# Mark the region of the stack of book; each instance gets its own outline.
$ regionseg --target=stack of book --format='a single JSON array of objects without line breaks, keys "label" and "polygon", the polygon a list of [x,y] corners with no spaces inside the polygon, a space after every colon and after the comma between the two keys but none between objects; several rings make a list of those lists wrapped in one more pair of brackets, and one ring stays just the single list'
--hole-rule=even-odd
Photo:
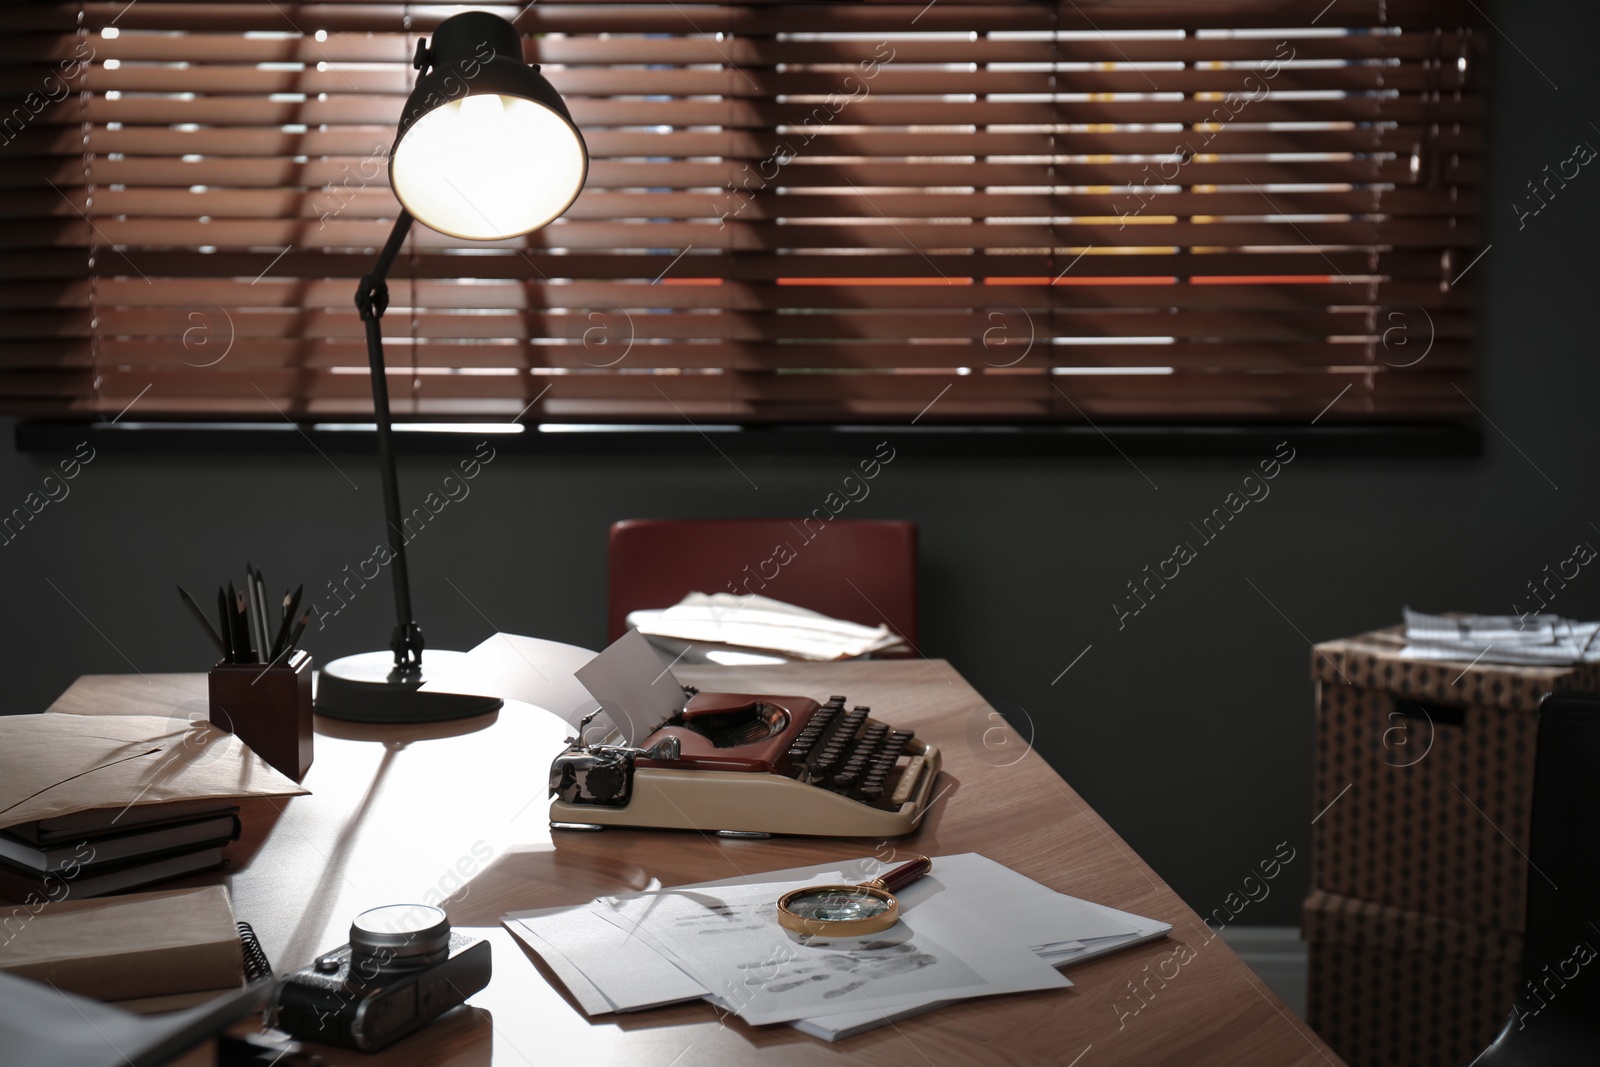
[{"label": "stack of book", "polygon": [[0,898],[27,905],[32,913],[45,904],[109,894],[222,866],[225,847],[240,835],[240,802],[248,798],[290,796],[308,792],[268,765],[236,737],[205,721],[150,715],[48,713],[35,715],[0,715]]},{"label": "stack of book", "polygon": [[249,927],[235,922],[227,890],[219,885],[141,893],[97,900],[64,900],[25,918],[14,917],[6,939],[0,942],[0,971],[50,985],[62,992],[121,1002],[136,998],[138,1005],[158,997],[194,999],[189,995],[239,988],[242,978],[256,978],[260,972],[245,973],[245,940]]},{"label": "stack of book", "polygon": [[12,900],[84,898],[113,893],[221,866],[224,847],[240,834],[239,808],[228,799],[199,799],[115,808],[93,808],[0,829],[0,895]]}]

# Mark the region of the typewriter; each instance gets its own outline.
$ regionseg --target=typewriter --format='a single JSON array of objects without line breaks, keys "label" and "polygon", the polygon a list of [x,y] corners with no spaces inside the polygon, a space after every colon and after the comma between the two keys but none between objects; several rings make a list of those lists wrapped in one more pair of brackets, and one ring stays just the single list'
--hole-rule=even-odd
[{"label": "typewriter", "polygon": [[551,765],[551,828],[594,831],[609,826],[693,829],[733,836],[797,835],[894,837],[913,832],[925,811],[941,764],[938,748],[871,717],[869,707],[848,707],[845,696],[832,696],[824,705],[805,697],[699,692],[684,686],[688,701],[637,746],[583,743],[584,725]]}]

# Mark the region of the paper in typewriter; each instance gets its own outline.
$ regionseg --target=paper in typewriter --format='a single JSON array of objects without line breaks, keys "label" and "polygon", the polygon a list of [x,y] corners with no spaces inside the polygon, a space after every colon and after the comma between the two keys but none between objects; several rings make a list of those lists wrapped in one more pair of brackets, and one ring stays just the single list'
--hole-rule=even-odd
[{"label": "paper in typewriter", "polygon": [[629,631],[574,673],[594,697],[623,735],[626,744],[636,745],[685,706],[686,698],[682,685],[648,642],[638,631]]}]

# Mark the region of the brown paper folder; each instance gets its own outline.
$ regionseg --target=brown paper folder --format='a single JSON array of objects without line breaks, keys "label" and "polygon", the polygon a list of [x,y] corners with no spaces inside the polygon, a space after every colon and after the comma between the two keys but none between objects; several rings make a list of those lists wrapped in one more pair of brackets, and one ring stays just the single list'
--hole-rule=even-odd
[{"label": "brown paper folder", "polygon": [[49,714],[0,716],[0,827],[37,822],[93,809],[109,809],[112,816],[129,806],[264,796],[290,796],[309,792],[276,771],[235,737],[206,722],[156,716]]},{"label": "brown paper folder", "polygon": [[243,981],[241,944],[226,890],[220,885],[128,895],[116,898],[46,903],[34,911],[24,905],[0,913],[0,970],[90,997],[110,1000],[237,987]]}]

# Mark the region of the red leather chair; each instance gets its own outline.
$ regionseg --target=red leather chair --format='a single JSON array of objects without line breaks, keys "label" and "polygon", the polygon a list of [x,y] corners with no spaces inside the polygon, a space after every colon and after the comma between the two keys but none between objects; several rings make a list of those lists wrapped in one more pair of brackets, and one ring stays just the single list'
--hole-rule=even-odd
[{"label": "red leather chair", "polygon": [[611,526],[609,548],[609,640],[614,640],[627,631],[626,616],[633,610],[671,607],[690,592],[759,594],[842,619],[873,626],[884,624],[917,649],[916,525],[906,521],[821,521],[815,519],[625,520]]}]

